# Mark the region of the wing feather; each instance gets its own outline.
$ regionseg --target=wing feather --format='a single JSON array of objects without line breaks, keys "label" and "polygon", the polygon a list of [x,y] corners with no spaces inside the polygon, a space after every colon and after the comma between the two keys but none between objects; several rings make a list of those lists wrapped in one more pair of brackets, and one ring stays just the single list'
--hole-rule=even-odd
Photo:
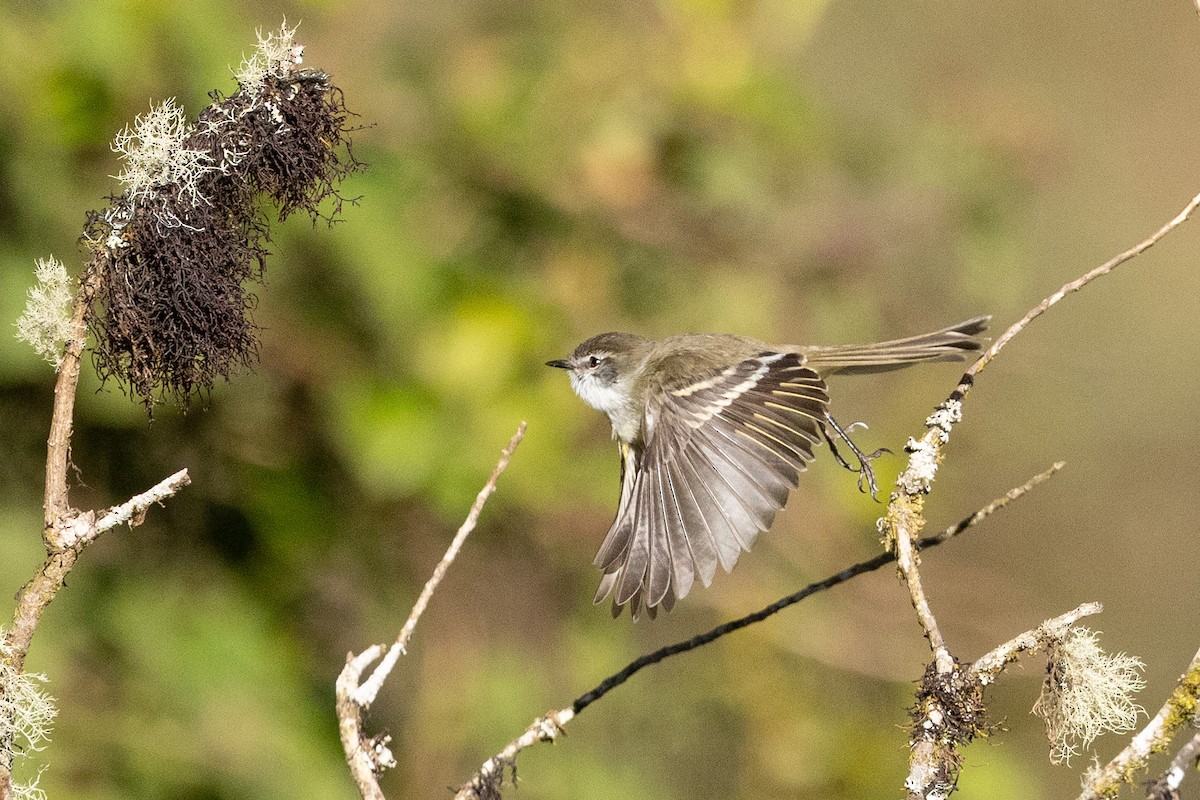
[{"label": "wing feather", "polygon": [[[642,442],[623,446],[622,504],[594,562],[604,571],[596,597],[597,603],[612,594],[614,615],[627,606],[636,619],[643,609],[652,617],[688,593],[696,581],[709,586],[719,566],[731,571],[742,550],[750,550],[759,533],[767,531],[822,440],[821,427],[829,400],[823,380],[806,365],[802,354],[764,352],[707,373],[668,380],[648,392]],[[678,374],[678,366],[667,365],[660,371],[667,375]]]},{"label": "wing feather", "polygon": [[[668,465],[668,475],[675,492],[682,524],[682,534],[691,551],[697,575],[704,586],[709,586],[722,559],[719,553],[718,540],[686,476],[688,468],[684,462],[676,461]],[[677,588],[680,597],[686,596],[687,590],[682,580]],[[685,585],[690,589],[690,582]]]},{"label": "wing feather", "polygon": [[668,521],[668,498],[664,484],[662,464],[655,464],[649,474],[651,479],[652,513],[650,537],[650,561],[647,568],[647,581],[646,602],[648,607],[654,607],[658,605],[671,587],[673,564],[673,558]]},{"label": "wing feather", "polygon": [[727,572],[731,571],[736,564],[742,549],[736,534],[736,528],[727,516],[709,484],[711,479],[706,476],[702,477],[689,454],[685,452],[679,460],[683,468],[686,485],[696,501],[698,510],[711,534],[720,566]]},{"label": "wing feather", "polygon": [[[690,543],[680,499],[676,486],[671,463],[661,466],[666,514],[666,526],[671,555],[673,573],[672,577],[673,591],[667,593],[667,597],[682,597],[687,595],[694,581],[696,572],[695,557]],[[703,538],[706,533],[697,529],[695,535],[696,540]]]}]

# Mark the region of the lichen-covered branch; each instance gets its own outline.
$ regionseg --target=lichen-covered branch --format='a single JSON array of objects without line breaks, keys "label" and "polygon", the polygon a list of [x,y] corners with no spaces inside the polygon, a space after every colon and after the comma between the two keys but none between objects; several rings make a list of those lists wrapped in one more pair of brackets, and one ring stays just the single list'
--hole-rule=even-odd
[{"label": "lichen-covered branch", "polygon": [[[85,273],[101,276],[87,311],[96,342],[92,355],[101,378],[114,377],[150,410],[159,399],[172,398],[181,404],[258,358],[258,330],[249,314],[254,306],[253,287],[261,281],[265,267],[269,201],[281,221],[298,210],[316,217],[338,213],[341,205],[340,180],[361,167],[349,147],[350,114],[328,74],[301,66],[303,47],[294,42],[295,30],[284,27],[277,33],[259,37],[259,48],[238,73],[238,89],[232,95],[220,96],[191,123],[171,100],[141,116],[113,143],[125,166],[119,177],[125,189],[104,212],[91,214],[83,239],[94,251]],[[321,212],[325,200],[333,202],[331,211]]]},{"label": "lichen-covered branch", "polygon": [[1197,718],[1197,708],[1200,703],[1200,652],[1197,652],[1169,698],[1145,727],[1135,735],[1127,746],[1103,767],[1092,771],[1086,776],[1083,790],[1078,800],[1100,800],[1115,797],[1124,784],[1133,782],[1145,767],[1151,756],[1168,748],[1173,737],[1182,729],[1194,723]]},{"label": "lichen-covered branch", "polygon": [[[911,798],[941,799],[953,792],[958,760],[957,748],[967,740],[960,736],[942,736],[938,718],[948,719],[957,716],[967,719],[973,715],[972,693],[963,691],[965,668],[957,663],[945,642],[928,601],[919,571],[919,559],[910,544],[924,526],[924,499],[931,489],[954,425],[962,420],[962,406],[978,375],[1013,338],[1056,303],[1148,249],[1192,216],[1200,203],[1199,193],[1172,219],[1143,240],[1050,294],[1000,335],[965,372],[954,390],[926,421],[927,432],[919,439],[908,440],[909,463],[898,479],[879,527],[885,547],[897,553],[898,572],[908,589],[917,618],[934,654],[932,670],[927,673],[913,713],[915,726],[910,761],[910,773],[905,787]],[[944,708],[941,700],[964,702],[961,709]]]},{"label": "lichen-covered branch", "polygon": [[1147,792],[1147,800],[1179,800],[1180,794],[1179,789],[1188,773],[1195,771],[1200,760],[1200,733],[1197,733],[1182,746],[1176,753],[1167,769],[1160,778],[1151,785]]},{"label": "lichen-covered branch", "polygon": [[1017,660],[1020,655],[1035,652],[1060,642],[1071,627],[1082,618],[1100,613],[1103,609],[1102,604],[1095,602],[1083,604],[1069,612],[1046,621],[1033,630],[1027,631],[1000,645],[976,660],[971,668],[973,676],[983,685],[987,685],[994,681],[1007,665]]},{"label": "lichen-covered branch", "polygon": [[897,552],[899,570],[909,590],[918,619],[931,645],[938,671],[948,675],[953,662],[929,605],[920,579],[916,554],[901,541],[907,537],[910,541],[919,534],[924,524],[923,512],[924,496],[929,493],[953,426],[962,419],[962,404],[974,384],[976,377],[1013,338],[1056,303],[1146,250],[1191,217],[1200,204],[1199,193],[1171,220],[1145,239],[1057,290],[1031,309],[1026,315],[1003,332],[965,372],[956,388],[926,421],[927,433],[919,439],[910,439],[906,449],[909,454],[908,464],[897,481],[897,489],[890,497],[887,511],[879,524],[884,544]]},{"label": "lichen-covered branch", "polygon": [[925,593],[919,571],[919,558],[912,544],[925,525],[923,512],[924,498],[931,490],[942,455],[942,448],[949,440],[952,426],[961,420],[961,398],[952,398],[940,406],[926,421],[927,433],[919,440],[911,438],[905,448],[909,455],[908,464],[897,480],[897,489],[890,495],[886,513],[877,523],[886,549],[895,552],[899,574],[908,589],[917,618],[934,654],[934,662],[938,673],[948,675],[954,670],[954,661],[941,633]]},{"label": "lichen-covered branch", "polygon": [[[91,214],[83,237],[92,251],[68,314],[69,285],[64,267],[53,259],[39,262],[38,281],[17,332],[58,369],[46,458],[43,541],[47,559],[18,593],[11,623],[0,637],[0,663],[6,674],[19,676],[44,610],[58,594],[82,550],[101,533],[121,524],[140,525],[148,508],[168,498],[190,482],[185,469],[122,504],[100,512],[74,510],[69,499],[73,415],[83,353],[89,332],[95,336],[93,356],[102,378],[115,376],[150,409],[158,395],[173,395],[185,404],[191,391],[208,389],[215,375],[228,377],[232,367],[249,361],[258,348],[247,313],[252,304],[242,284],[262,273],[267,227],[261,198],[273,200],[280,219],[299,209],[322,217],[321,202],[333,198],[332,215],[340,209],[339,180],[361,166],[349,151],[347,110],[327,74],[300,68],[302,48],[294,43],[287,28],[260,38],[258,50],[238,73],[239,91],[214,103],[192,126],[173,102],[165,103],[117,136],[114,146],[126,166],[119,177],[125,189],[105,212]],[[15,790],[11,775],[14,742],[12,684],[0,681],[0,800],[9,800]]]},{"label": "lichen-covered branch", "polygon": [[[384,645],[373,645],[357,655],[349,654],[346,664],[335,683],[337,716],[340,736],[349,768],[364,800],[383,800],[384,796],[376,780],[380,772],[395,766],[395,760],[388,747],[390,739],[386,734],[366,738],[362,730],[362,712],[371,705],[400,655],[405,654],[410,637],[438,586],[469,535],[475,528],[484,506],[496,489],[497,482],[524,436],[527,423],[521,422],[516,432],[502,453],[488,480],[478,494],[466,518],[428,580],[394,642],[386,651]],[[361,675],[382,655],[383,659],[364,682]]]},{"label": "lichen-covered branch", "polygon": [[961,748],[986,731],[984,696],[985,688],[996,679],[1006,666],[1022,654],[1056,646],[1072,631],[1072,625],[1083,617],[1101,612],[1100,603],[1088,603],[1045,622],[1001,645],[969,665],[954,663],[947,674],[931,663],[923,678],[911,713],[910,769],[904,785],[909,797],[936,800],[947,797],[954,790],[961,761]]}]

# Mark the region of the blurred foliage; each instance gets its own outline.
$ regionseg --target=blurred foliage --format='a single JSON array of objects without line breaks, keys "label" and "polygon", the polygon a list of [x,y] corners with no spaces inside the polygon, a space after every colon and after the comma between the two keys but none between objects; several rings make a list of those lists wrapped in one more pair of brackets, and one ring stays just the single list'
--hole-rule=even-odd
[{"label": "blurred foliage", "polygon": [[[296,219],[276,230],[255,318],[265,331],[261,363],[182,415],[162,408],[149,426],[139,404],[84,372],[74,450],[77,506],[111,505],[187,465],[194,483],[135,531],[114,531],[89,550],[42,624],[28,666],[47,673],[63,708],[42,784],[53,798],[353,797],[333,721],[332,684],[346,652],[391,637],[519,420],[530,432],[368,722],[392,733],[400,767],[383,779],[390,797],[429,796],[464,779],[537,715],[566,703],[639,653],[749,611],[872,552],[874,506],[829,459],[820,459],[771,533],[742,564],[653,625],[615,622],[592,604],[592,556],[616,508],[617,466],[606,423],[541,364],[601,330],[727,330],[780,341],[843,342],[910,334],[989,311],[1003,327],[1052,289],[1154,230],[1193,194],[1199,28],[1189,4],[1010,3],[948,10],[877,2],[679,0],[572,4],[556,0],[424,3],[74,1],[0,6],[0,242],[0,321],[17,319],[37,256],[78,264],[83,214],[115,189],[111,136],[151,105],[174,95],[193,117],[253,45],[252,30],[298,20],[307,64],[330,71],[362,123],[355,153],[371,166],[345,186],[361,202],[332,230]],[[1182,233],[1034,328],[982,378],[930,509],[934,525],[961,517],[1061,457],[1069,472],[979,532],[927,558],[926,581],[952,644],[965,659],[1083,600],[1103,600],[1113,649],[1139,653],[1151,666],[1144,704],[1153,707],[1196,646],[1190,615],[1200,589],[1161,576],[1163,563],[1195,563],[1192,454],[1198,441],[1195,360],[1196,244]],[[905,773],[904,712],[927,652],[892,574],[872,575],[719,644],[647,671],[573,722],[567,740],[521,758],[521,798],[894,797]],[[15,590],[39,561],[40,490],[53,375],[21,342],[0,335],[0,585]],[[994,688],[995,720],[1011,730],[968,750],[961,798],[1062,796],[1076,785],[1074,770],[1050,767],[1039,721],[1027,716],[1041,680],[1036,664]],[[937,367],[833,385],[839,416],[873,423],[864,444],[899,449],[958,373]]]}]

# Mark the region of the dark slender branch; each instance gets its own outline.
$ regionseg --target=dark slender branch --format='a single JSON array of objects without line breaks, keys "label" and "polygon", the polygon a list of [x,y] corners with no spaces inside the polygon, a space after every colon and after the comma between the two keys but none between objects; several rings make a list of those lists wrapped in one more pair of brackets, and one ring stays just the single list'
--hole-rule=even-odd
[{"label": "dark slender branch", "polygon": [[[472,779],[458,789],[455,800],[493,800],[499,796],[498,788],[506,769],[514,768],[516,756],[526,747],[540,741],[553,741],[566,724],[583,710],[645,668],[673,656],[694,650],[731,633],[762,621],[810,596],[887,565],[895,560],[895,554],[885,552],[805,587],[753,613],[721,625],[689,639],[659,649],[636,659],[575,700],[571,705],[538,718],[522,734],[484,764]],[[940,533],[920,539],[917,544],[918,549],[928,549],[944,543],[972,527],[1052,476],[1062,468],[1062,461],[1048,469]]]},{"label": "dark slender branch", "polygon": [[[638,658],[574,701],[572,708],[576,714],[644,668],[672,656],[696,649],[728,634],[762,621],[812,595],[829,589],[863,574],[874,571],[896,560],[896,554],[885,552],[865,561],[858,563],[820,581],[808,585],[796,592],[778,600],[758,611],[735,620],[725,623],[685,641],[666,646]],[[917,550],[926,550],[941,544],[958,535],[1052,476],[1062,468],[1063,462],[1058,462],[1049,469],[940,533],[920,539],[917,543]]]}]

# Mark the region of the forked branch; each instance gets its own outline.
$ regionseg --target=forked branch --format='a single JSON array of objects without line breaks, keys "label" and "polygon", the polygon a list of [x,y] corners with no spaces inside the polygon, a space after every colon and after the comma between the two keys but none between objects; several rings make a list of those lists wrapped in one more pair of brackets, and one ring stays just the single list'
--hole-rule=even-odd
[{"label": "forked branch", "polygon": [[[362,714],[372,704],[399,657],[406,653],[409,640],[429,602],[468,536],[475,528],[486,501],[495,491],[497,482],[524,436],[527,423],[521,422],[516,432],[502,453],[493,471],[475,501],[444,555],[434,569],[393,644],[388,649],[383,645],[373,645],[357,655],[351,653],[336,682],[336,711],[339,724],[339,733],[350,770],[364,800],[383,800],[384,796],[378,784],[378,774],[396,764],[388,746],[390,739],[386,734],[366,738],[362,729]],[[383,654],[382,660],[366,680],[361,680],[363,672]]]},{"label": "forked branch", "polygon": [[[1058,302],[1150,248],[1193,215],[1200,203],[1199,193],[1172,219],[1143,240],[1050,294],[999,336],[964,373],[957,387],[926,421],[927,432],[919,439],[910,439],[906,448],[910,458],[890,498],[885,516],[878,523],[886,547],[895,551],[900,575],[908,590],[917,618],[933,652],[933,675],[927,674],[914,711],[913,739],[910,743],[910,774],[905,786],[910,798],[944,797],[954,791],[959,747],[971,738],[941,735],[941,720],[957,714],[969,718],[971,709],[942,708],[943,703],[972,694],[963,690],[965,670],[955,660],[942,635],[926,595],[919,571],[919,558],[911,544],[925,524],[923,509],[953,427],[962,419],[962,406],[978,375],[1014,337]],[[922,701],[922,697],[940,699],[935,702]]]}]

